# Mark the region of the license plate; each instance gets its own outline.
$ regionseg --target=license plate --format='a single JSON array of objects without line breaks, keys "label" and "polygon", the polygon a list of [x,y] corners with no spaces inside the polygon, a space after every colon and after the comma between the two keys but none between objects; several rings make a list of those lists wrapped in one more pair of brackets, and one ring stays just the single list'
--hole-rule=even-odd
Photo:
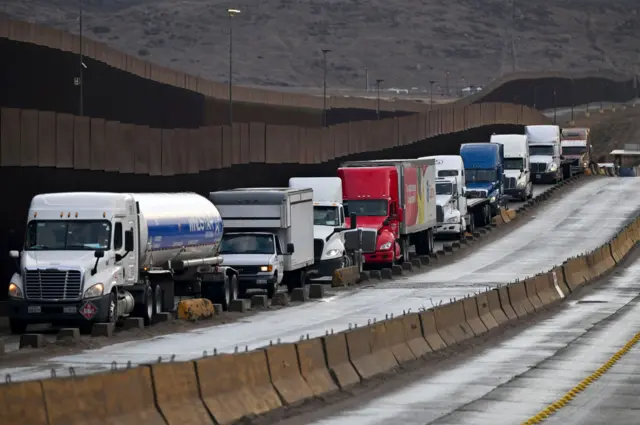
[{"label": "license plate", "polygon": [[73,314],[77,313],[77,310],[75,306],[67,306],[63,307],[63,312],[66,314]]},{"label": "license plate", "polygon": [[257,282],[257,284],[267,284],[267,280],[265,279],[258,279]]},{"label": "license plate", "polygon": [[541,178],[541,174],[536,174],[536,178],[539,179]]},{"label": "license plate", "polygon": [[28,313],[33,314],[41,313],[41,306],[28,306]]}]

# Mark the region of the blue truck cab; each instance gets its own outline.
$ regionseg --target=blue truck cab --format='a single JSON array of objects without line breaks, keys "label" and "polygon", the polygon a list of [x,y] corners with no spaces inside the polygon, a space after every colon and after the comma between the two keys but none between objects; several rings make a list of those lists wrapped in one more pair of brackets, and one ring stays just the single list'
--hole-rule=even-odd
[{"label": "blue truck cab", "polygon": [[504,165],[504,148],[502,144],[488,143],[468,143],[461,145],[460,154],[463,160],[465,171],[465,182],[467,199],[488,199],[491,206],[492,217],[497,214],[504,198],[503,179]]}]

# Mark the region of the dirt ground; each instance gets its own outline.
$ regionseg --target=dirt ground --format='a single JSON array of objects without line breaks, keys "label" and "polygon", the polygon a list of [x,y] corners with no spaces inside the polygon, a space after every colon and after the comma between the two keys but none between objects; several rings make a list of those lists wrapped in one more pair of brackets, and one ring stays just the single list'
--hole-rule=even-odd
[{"label": "dirt ground", "polygon": [[[446,2],[431,0],[353,0],[349,1],[289,0],[245,0],[240,2],[196,0],[129,0],[91,1],[83,0],[84,35],[107,43],[124,52],[215,81],[226,81],[228,76],[229,26],[228,8],[238,8],[242,12],[233,18],[234,79],[238,84],[281,87],[321,87],[323,79],[323,49],[331,49],[328,58],[328,87],[364,88],[367,69],[371,85],[378,78],[384,78],[384,87],[428,89],[430,79],[452,91],[468,84],[481,85],[505,73],[516,71],[577,71],[611,69],[631,74],[637,64],[640,37],[639,2],[635,0],[576,0],[560,2],[555,0],[458,0]],[[5,1],[0,10],[16,18],[78,32],[79,0],[32,0],[27,2]]]}]

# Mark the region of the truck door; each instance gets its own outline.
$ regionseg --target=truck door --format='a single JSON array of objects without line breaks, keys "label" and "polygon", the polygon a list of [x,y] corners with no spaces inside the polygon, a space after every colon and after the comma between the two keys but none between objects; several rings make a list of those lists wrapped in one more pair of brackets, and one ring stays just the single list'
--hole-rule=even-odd
[{"label": "truck door", "polygon": [[[135,284],[136,276],[137,249],[127,253],[125,249],[125,230],[133,229],[135,234],[135,225],[133,221],[118,217],[114,223],[113,249],[116,255],[122,257],[117,264],[122,268],[121,280],[126,284]],[[137,243],[135,236],[134,238],[134,244]]]}]

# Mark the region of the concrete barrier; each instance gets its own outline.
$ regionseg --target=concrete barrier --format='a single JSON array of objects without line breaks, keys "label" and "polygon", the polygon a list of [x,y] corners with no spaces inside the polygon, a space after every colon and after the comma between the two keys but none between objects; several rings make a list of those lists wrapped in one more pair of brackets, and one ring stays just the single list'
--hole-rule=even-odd
[{"label": "concrete barrier", "polygon": [[535,310],[534,306],[531,303],[527,296],[524,280],[507,285],[508,292],[510,303],[516,315],[520,318],[534,312]]},{"label": "concrete barrier", "polygon": [[[502,286],[497,289],[500,303],[502,309],[509,320],[514,320],[518,318],[518,316],[513,307],[510,300],[507,286]],[[526,314],[526,311],[523,313]]]},{"label": "concrete barrier", "polygon": [[497,215],[492,218],[492,223],[496,225],[496,226],[500,226],[504,224],[504,220],[503,220],[501,215]]},{"label": "concrete barrier", "polygon": [[300,366],[300,373],[315,396],[325,395],[340,390],[332,377],[327,366],[327,362],[322,339],[316,338],[298,342],[295,344]]},{"label": "concrete barrier", "polygon": [[560,291],[563,298],[569,295],[571,291],[567,284],[565,279],[563,267],[561,266],[557,266],[549,272],[551,281],[556,289]]},{"label": "concrete barrier", "polygon": [[476,297],[471,297],[463,299],[463,305],[464,309],[465,319],[467,323],[473,332],[475,336],[481,335],[487,332],[487,328],[479,317],[478,306],[476,301]]},{"label": "concrete barrier", "polygon": [[402,319],[405,341],[416,358],[419,358],[432,351],[431,348],[425,339],[422,332],[422,327],[420,321],[420,315],[417,313],[403,315]]},{"label": "concrete barrier", "polygon": [[323,337],[323,342],[327,360],[327,365],[331,374],[341,389],[346,389],[360,382],[360,377],[349,360],[349,356],[346,339],[346,335],[344,332]]},{"label": "concrete barrier", "polygon": [[539,276],[535,281],[535,290],[538,297],[541,301],[544,306],[551,305],[563,299],[564,298],[564,294],[556,288],[553,279],[552,272],[548,272]]},{"label": "concrete barrier", "polygon": [[517,214],[516,210],[508,209],[506,212],[510,219],[512,221],[516,219]]},{"label": "concrete barrier", "polygon": [[[439,332],[436,325],[434,310],[430,309],[419,313],[422,330],[422,334],[432,351],[437,351],[446,348],[447,344]],[[454,340],[453,344],[455,344]]]},{"label": "concrete barrier", "polygon": [[591,274],[585,257],[576,257],[566,261],[563,265],[563,269],[566,283],[572,292],[587,283],[588,279]]},{"label": "concrete barrier", "polygon": [[489,309],[493,317],[498,324],[501,325],[509,321],[509,320],[500,303],[499,291],[496,287],[486,293]]},{"label": "concrete barrier", "polygon": [[286,405],[295,405],[314,396],[313,392],[301,374],[295,344],[279,344],[267,347],[266,352],[270,375],[272,384]]},{"label": "concrete barrier", "polygon": [[536,283],[538,279],[539,281],[540,276],[533,276],[535,277],[529,278],[524,281],[527,297],[533,306],[536,311],[544,309],[544,306],[540,298],[538,297],[536,289]]},{"label": "concrete barrier", "polygon": [[401,316],[393,319],[384,321],[384,324],[390,348],[398,364],[403,364],[416,359],[416,358],[409,346],[405,337],[403,319]]},{"label": "concrete barrier", "polygon": [[232,354],[224,354],[205,358],[195,362],[199,379],[200,391],[203,402],[216,421],[220,425],[228,425],[248,416],[259,415],[283,406],[281,400],[271,382],[265,350],[260,350],[245,353]]},{"label": "concrete barrier", "polygon": [[360,276],[358,266],[351,266],[347,267],[341,268],[335,270],[333,275],[331,287],[341,287],[353,285],[357,283]]},{"label": "concrete barrier", "polygon": [[207,299],[199,298],[201,299],[193,299],[183,300],[178,303],[177,310],[177,317],[182,320],[198,320],[213,317],[215,310],[212,302]]},{"label": "concrete barrier", "polygon": [[382,373],[388,372],[395,368],[398,364],[390,348],[384,323],[379,323],[369,326],[363,327],[346,332],[347,345],[351,362],[362,379],[367,379]]},{"label": "concrete barrier", "polygon": [[493,329],[499,326],[498,322],[492,314],[491,308],[489,304],[488,292],[478,294],[474,297],[476,301],[479,317],[485,327],[489,330]]},{"label": "concrete barrier", "polygon": [[166,425],[164,418],[157,409],[155,404],[152,380],[149,366],[142,366],[131,369],[80,377],[59,378],[42,381],[44,396],[47,408],[49,425],[83,425],[90,421],[96,423],[130,425],[148,424],[153,425]]},{"label": "concrete barrier", "polygon": [[155,364],[151,366],[151,371],[157,407],[165,419],[168,425],[182,425],[186,423],[190,425],[213,425],[213,420],[200,398],[197,375],[194,362],[173,362]]},{"label": "concrete barrier", "polygon": [[0,420],[0,424],[15,425],[21,424],[30,425],[48,425],[47,409],[46,405],[41,381],[31,381],[27,382],[19,382],[0,385]]},{"label": "concrete barrier", "polygon": [[500,209],[500,216],[501,216],[504,223],[508,223],[512,220],[511,219],[509,215],[505,209]]},{"label": "concrete barrier", "polygon": [[463,299],[452,303],[442,305],[434,309],[435,324],[439,334],[445,343],[449,346],[460,343],[474,336],[474,332],[470,327],[465,318],[465,313],[463,303]]}]

